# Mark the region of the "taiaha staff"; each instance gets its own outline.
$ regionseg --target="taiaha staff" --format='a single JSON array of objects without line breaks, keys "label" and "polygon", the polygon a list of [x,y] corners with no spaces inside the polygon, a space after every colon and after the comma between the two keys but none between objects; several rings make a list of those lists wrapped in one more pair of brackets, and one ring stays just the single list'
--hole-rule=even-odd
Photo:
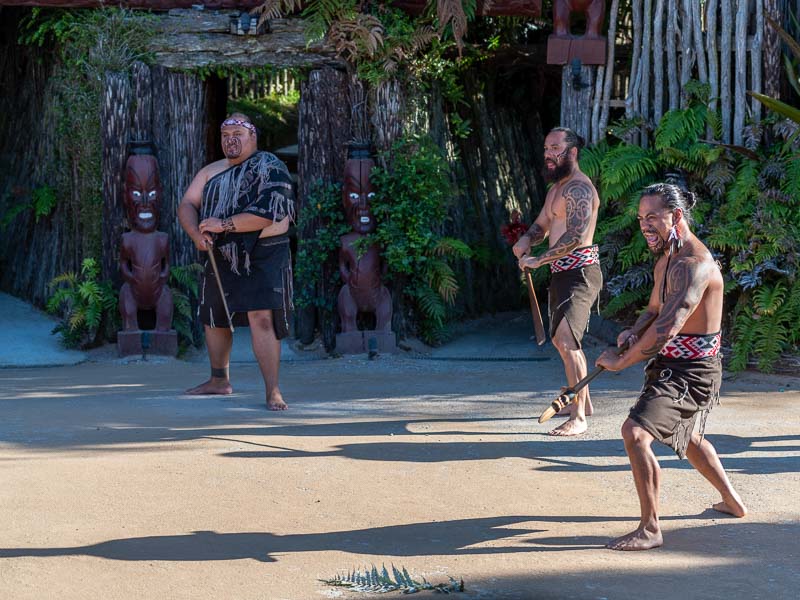
[{"label": "taiaha staff", "polygon": [[535,291],[532,278],[532,273],[530,269],[525,269],[525,276],[529,297],[534,330],[536,339],[538,345],[543,345],[546,341],[546,337],[542,318]]},{"label": "taiaha staff", "polygon": [[527,268],[524,271],[526,284],[528,292],[535,336],[538,345],[543,345],[546,341],[546,337],[542,318],[535,291],[532,278],[532,270]]},{"label": "taiaha staff", "polygon": [[[578,392],[588,385],[592,380],[605,370],[603,366],[599,366],[573,386],[565,389],[538,418],[538,423],[543,423],[547,421],[568,405],[573,402]],[[631,340],[639,337],[646,331],[658,315],[654,314],[643,323],[628,338],[623,345],[614,350],[618,357],[632,346]]]},{"label": "taiaha staff", "polygon": [[207,251],[210,262],[212,267],[219,291],[229,324],[230,331],[234,333],[234,328],[230,311],[229,311],[225,295],[218,269],[215,257],[214,256],[213,242],[206,242],[209,247]]}]

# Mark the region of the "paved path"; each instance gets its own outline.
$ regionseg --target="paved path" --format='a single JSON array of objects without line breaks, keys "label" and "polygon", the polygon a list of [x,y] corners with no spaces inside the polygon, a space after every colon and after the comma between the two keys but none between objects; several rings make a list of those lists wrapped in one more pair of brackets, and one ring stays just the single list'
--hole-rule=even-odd
[{"label": "paved path", "polygon": [[57,336],[52,335],[52,330],[57,325],[57,320],[33,307],[29,304],[10,295],[0,292],[0,367],[52,366],[77,364],[87,359],[87,353],[63,348]]},{"label": "paved path", "polygon": [[[639,370],[599,377],[592,391],[597,411],[587,435],[571,440],[551,438],[535,420],[562,384],[563,372],[551,349],[535,350],[538,362],[415,360],[406,357],[352,358],[288,362],[282,366],[282,387],[291,409],[280,415],[264,410],[262,384],[255,364],[238,362],[231,367],[236,393],[228,397],[188,397],[180,391],[207,375],[204,361],[121,362],[104,359],[68,367],[0,370],[0,510],[0,597],[17,600],[218,599],[298,600],[365,597],[326,586],[317,580],[369,564],[403,566],[413,575],[440,583],[449,575],[464,579],[468,592],[454,597],[491,599],[592,598],[794,599],[800,586],[800,392],[800,379],[747,374],[725,382],[723,404],[710,416],[708,433],[752,513],[743,521],[708,511],[716,499],[711,487],[684,462],[659,449],[663,470],[661,502],[666,546],[646,553],[617,553],[603,549],[604,542],[635,527],[638,507],[618,429],[642,379]],[[589,346],[590,361],[601,348]]]}]

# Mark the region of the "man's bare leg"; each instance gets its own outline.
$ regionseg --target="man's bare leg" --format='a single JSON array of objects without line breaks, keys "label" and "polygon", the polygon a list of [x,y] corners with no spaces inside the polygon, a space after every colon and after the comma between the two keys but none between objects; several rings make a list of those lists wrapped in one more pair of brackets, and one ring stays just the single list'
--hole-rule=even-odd
[{"label": "man's bare leg", "polygon": [[[552,340],[563,361],[568,385],[573,386],[587,375],[587,368],[585,356],[579,348],[566,319],[562,319],[557,328]],[[588,395],[588,387],[580,391],[576,396],[575,402],[569,405],[570,415],[566,422],[550,431],[550,435],[559,436],[572,436],[584,433],[588,426],[586,419]]]},{"label": "man's bare leg", "polygon": [[251,329],[252,347],[264,379],[266,390],[266,405],[271,410],[284,410],[288,408],[282,397],[278,384],[281,345],[274,332],[271,310],[248,311],[248,318]]},{"label": "man's bare leg", "polygon": [[747,509],[726,474],[713,445],[707,440],[694,433],[687,447],[686,456],[692,466],[708,480],[720,493],[722,497],[722,501],[713,505],[713,509],[739,517],[744,517],[747,513]]},{"label": "man's bare leg", "polygon": [[217,394],[227,395],[233,392],[228,373],[232,343],[232,332],[227,328],[205,326],[205,336],[212,372],[211,378],[202,384],[188,390],[184,393],[194,395]]},{"label": "man's bare leg", "polygon": [[640,504],[641,518],[639,526],[636,530],[609,542],[606,547],[615,550],[645,550],[661,546],[663,541],[658,518],[658,498],[660,482],[660,467],[651,447],[654,437],[631,419],[627,419],[622,428],[622,434],[629,459]]}]

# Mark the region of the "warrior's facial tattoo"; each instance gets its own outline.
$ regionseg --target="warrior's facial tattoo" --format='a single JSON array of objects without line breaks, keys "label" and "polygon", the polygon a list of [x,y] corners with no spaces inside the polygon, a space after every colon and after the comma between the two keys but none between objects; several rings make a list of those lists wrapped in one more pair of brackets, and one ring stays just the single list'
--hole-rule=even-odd
[{"label": "warrior's facial tattoo", "polygon": [[569,155],[570,148],[566,147],[560,152],[546,147],[545,152],[544,167],[542,175],[546,183],[553,183],[562,179],[572,173],[575,163]]},{"label": "warrior's facial tattoo", "polygon": [[660,255],[666,252],[669,247],[669,233],[675,222],[675,218],[673,212],[664,207],[659,197],[655,196],[643,196],[640,201],[638,218],[640,229],[646,241],[649,250],[656,255]]},{"label": "warrior's facial tattoo", "polygon": [[230,127],[223,127],[222,132],[222,147],[224,155],[229,159],[237,159],[243,156],[243,155],[254,140],[255,135],[246,128],[239,126],[232,126]]}]

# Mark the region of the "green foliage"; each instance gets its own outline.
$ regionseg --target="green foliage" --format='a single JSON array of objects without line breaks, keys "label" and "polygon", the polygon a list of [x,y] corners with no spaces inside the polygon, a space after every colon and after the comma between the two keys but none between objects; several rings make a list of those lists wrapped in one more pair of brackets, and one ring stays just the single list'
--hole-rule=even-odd
[{"label": "green foliage", "polygon": [[32,191],[30,200],[17,203],[4,210],[2,218],[0,221],[0,230],[6,229],[15,220],[18,215],[28,211],[32,211],[37,223],[41,218],[50,215],[58,202],[55,190],[47,184],[37,188]]},{"label": "green foliage", "polygon": [[204,270],[200,264],[195,263],[183,266],[171,266],[169,284],[173,299],[174,308],[172,326],[178,334],[179,347],[183,349],[189,346],[199,346],[200,340],[195,339],[193,328],[194,322],[194,312],[193,307],[198,298],[199,289],[198,276]]},{"label": "green foliage", "polygon": [[403,566],[400,570],[392,565],[392,574],[390,575],[384,564],[380,572],[373,564],[372,569],[354,570],[342,576],[338,574],[333,578],[319,581],[335,587],[345,587],[355,592],[372,593],[384,593],[398,591],[404,594],[410,594],[425,590],[431,590],[435,592],[447,594],[454,592],[464,592],[464,586],[463,581],[458,581],[449,576],[449,583],[431,584],[423,577],[421,582],[414,580]]},{"label": "green foliage", "polygon": [[340,237],[352,229],[346,221],[342,206],[341,185],[318,182],[311,190],[308,196],[306,205],[300,214],[298,229],[305,230],[313,224],[315,236],[300,238],[295,265],[295,279],[303,285],[296,290],[294,301],[300,307],[314,306],[330,311],[334,309],[336,298],[333,292],[341,280],[338,268],[333,268],[332,263],[340,246]]},{"label": "green foliage", "polygon": [[52,280],[50,285],[54,292],[46,304],[49,313],[62,315],[62,320],[52,332],[61,334],[63,343],[68,347],[75,348],[97,345],[102,334],[102,326],[105,319],[112,319],[116,316],[117,296],[110,282],[98,280],[100,270],[97,261],[91,258],[83,259],[80,275],[73,272],[63,273]]},{"label": "green foliage", "polygon": [[49,185],[44,186],[34,189],[32,193],[32,206],[37,223],[41,217],[49,216],[57,204],[57,200],[55,192]]},{"label": "green foliage", "polygon": [[64,199],[65,210],[80,227],[80,237],[85,255],[98,255],[102,251],[101,144],[100,111],[105,72],[128,73],[135,60],[149,61],[151,57],[146,50],[147,42],[153,34],[152,17],[144,13],[117,8],[108,8],[79,10],[34,8],[22,23],[19,38],[20,43],[51,49],[58,59],[46,93],[52,96],[55,115],[49,116],[56,124],[56,134],[63,152],[55,180],[50,182],[53,189],[43,186],[34,192],[31,206],[38,218],[47,214],[56,204],[56,198]]},{"label": "green foliage", "polygon": [[[602,206],[597,232],[606,261],[610,300],[603,309],[606,315],[631,314],[647,302],[652,284],[649,253],[641,235],[629,235],[637,230],[636,219],[641,188],[656,180],[675,180],[693,190],[700,200],[694,211],[697,232],[721,262],[726,280],[726,325],[732,348],[731,368],[740,369],[754,363],[761,370],[770,371],[781,353],[796,347],[799,340],[800,307],[798,277],[800,249],[800,155],[795,138],[797,129],[777,122],[770,133],[775,143],[756,152],[704,141],[707,130],[718,131],[719,115],[708,110],[706,87],[693,83],[684,90],[689,100],[688,108],[667,112],[656,129],[653,152],[624,142],[605,141],[584,151],[581,163],[598,184]],[[770,127],[768,119],[760,127]],[[621,138],[626,127],[620,126]]]},{"label": "green foliage", "polygon": [[473,255],[471,249],[461,241],[444,237],[438,233],[446,217],[447,206],[453,194],[448,164],[441,151],[430,138],[423,136],[408,136],[397,141],[391,150],[388,170],[374,169],[371,179],[377,191],[372,207],[378,226],[371,239],[384,249],[383,254],[388,264],[389,278],[402,283],[402,292],[409,303],[415,308],[421,337],[427,342],[433,344],[441,343],[447,337],[447,325],[459,288],[456,276],[450,264],[451,260],[468,259]]}]

